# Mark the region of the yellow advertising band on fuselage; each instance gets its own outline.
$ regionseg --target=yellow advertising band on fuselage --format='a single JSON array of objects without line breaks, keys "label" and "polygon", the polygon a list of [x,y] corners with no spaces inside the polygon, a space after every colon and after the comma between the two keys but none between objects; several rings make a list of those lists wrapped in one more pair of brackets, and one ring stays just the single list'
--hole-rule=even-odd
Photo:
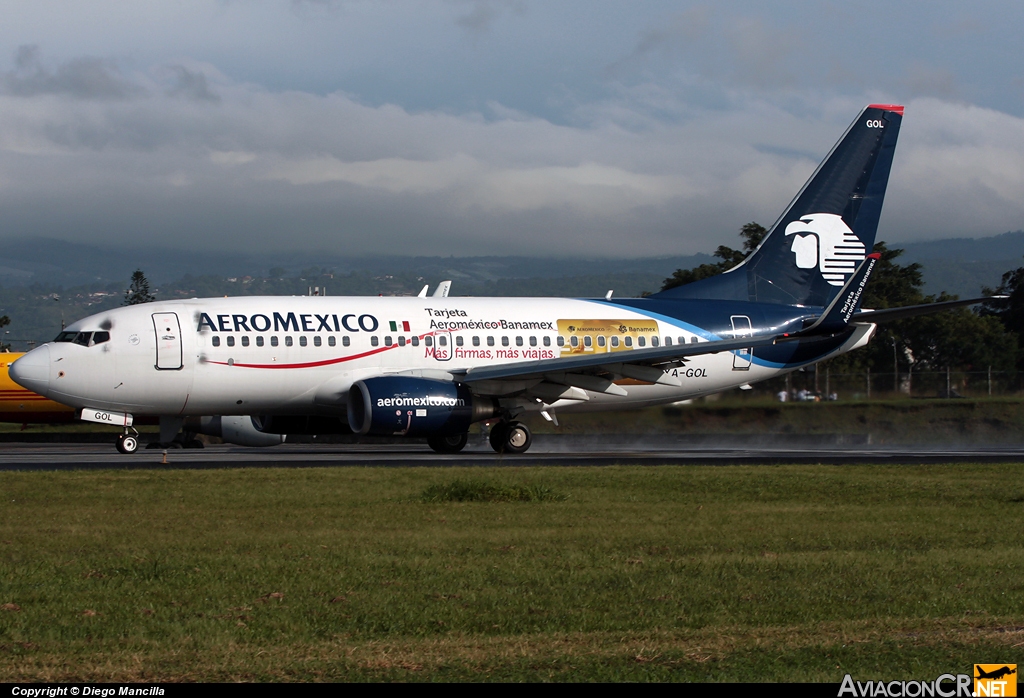
[{"label": "yellow advertising band on fuselage", "polygon": [[24,354],[4,352],[0,354],[0,422],[33,423],[69,422],[74,420],[75,412],[73,408],[60,404],[30,391],[15,383],[8,375],[9,366]]},{"label": "yellow advertising band on fuselage", "polygon": [[[559,319],[557,322],[559,335],[567,338],[565,344],[560,348],[562,354],[610,353],[630,350],[647,344],[647,337],[659,336],[658,321],[631,319],[623,320]],[[643,345],[638,342],[640,337],[645,338]],[[575,346],[572,338],[576,338]]]}]

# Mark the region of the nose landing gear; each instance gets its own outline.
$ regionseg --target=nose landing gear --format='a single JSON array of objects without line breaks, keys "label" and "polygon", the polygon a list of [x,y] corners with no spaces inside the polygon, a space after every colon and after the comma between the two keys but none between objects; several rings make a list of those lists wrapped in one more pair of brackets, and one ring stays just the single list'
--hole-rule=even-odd
[{"label": "nose landing gear", "polygon": [[491,427],[489,438],[490,446],[498,453],[519,454],[524,453],[529,449],[532,443],[532,435],[529,429],[525,424],[515,421],[506,421],[502,420]]},{"label": "nose landing gear", "polygon": [[128,428],[126,428],[125,433],[117,437],[116,446],[117,451],[123,454],[129,454],[133,453],[137,450],[139,445],[138,438],[138,433],[134,428],[130,428],[133,434],[128,433]]}]

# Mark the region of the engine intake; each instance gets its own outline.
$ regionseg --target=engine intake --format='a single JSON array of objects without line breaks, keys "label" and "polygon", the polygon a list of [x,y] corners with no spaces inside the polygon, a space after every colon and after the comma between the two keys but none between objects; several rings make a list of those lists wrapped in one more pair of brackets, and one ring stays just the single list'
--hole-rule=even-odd
[{"label": "engine intake", "polygon": [[474,396],[465,385],[446,381],[396,375],[376,377],[358,381],[350,388],[348,399],[348,421],[353,432],[360,434],[420,436],[437,435],[451,435],[464,433],[472,423],[493,417],[497,411],[497,405],[493,399]]}]

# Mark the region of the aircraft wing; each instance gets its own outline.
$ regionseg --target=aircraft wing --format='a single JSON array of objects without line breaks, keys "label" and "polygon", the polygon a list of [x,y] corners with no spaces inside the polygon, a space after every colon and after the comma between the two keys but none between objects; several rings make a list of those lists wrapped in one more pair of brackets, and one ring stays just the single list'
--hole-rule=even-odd
[{"label": "aircraft wing", "polygon": [[558,358],[472,368],[460,376],[459,380],[472,386],[494,381],[544,381],[612,394],[625,395],[625,391],[612,383],[610,379],[598,379],[597,374],[614,374],[652,383],[679,386],[680,382],[657,367],[692,356],[730,351],[774,344],[786,335],[747,337],[690,344]]},{"label": "aircraft wing", "polygon": [[1009,296],[992,296],[979,298],[947,301],[875,310],[862,310],[852,315],[852,322],[880,323],[908,318],[981,303],[996,300],[1005,300]]}]

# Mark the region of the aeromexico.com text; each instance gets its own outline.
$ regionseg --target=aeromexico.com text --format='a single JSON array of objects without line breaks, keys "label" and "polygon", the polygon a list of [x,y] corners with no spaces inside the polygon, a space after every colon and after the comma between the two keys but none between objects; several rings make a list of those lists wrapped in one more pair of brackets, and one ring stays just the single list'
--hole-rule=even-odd
[{"label": "aeromexico.com text", "polygon": [[378,398],[377,403],[377,407],[424,407],[445,406],[449,407],[456,406],[461,407],[465,405],[464,399],[460,398],[451,398],[443,396],[411,397],[409,396],[398,396],[391,398]]}]

